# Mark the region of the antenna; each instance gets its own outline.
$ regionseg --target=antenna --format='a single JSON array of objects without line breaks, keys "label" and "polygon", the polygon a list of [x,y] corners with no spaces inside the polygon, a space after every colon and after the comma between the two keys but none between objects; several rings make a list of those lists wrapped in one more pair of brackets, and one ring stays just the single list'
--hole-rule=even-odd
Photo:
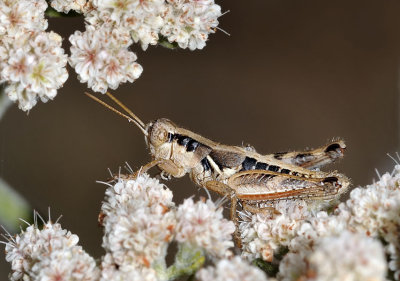
[{"label": "antenna", "polygon": [[89,93],[85,92],[86,95],[92,99],[97,102],[116,113],[121,116],[125,118],[130,122],[133,122],[144,134],[144,135],[148,136],[148,132],[145,129],[145,124],[130,110],[121,102],[109,93],[107,91],[107,96],[108,96],[122,108],[131,116],[129,116],[119,111],[113,107],[98,98],[93,95]]},{"label": "antenna", "polygon": [[106,92],[106,95],[109,97],[117,104],[123,109],[134,119],[143,127],[141,128],[145,128],[145,124],[127,107],[120,101],[110,93],[108,92]]}]

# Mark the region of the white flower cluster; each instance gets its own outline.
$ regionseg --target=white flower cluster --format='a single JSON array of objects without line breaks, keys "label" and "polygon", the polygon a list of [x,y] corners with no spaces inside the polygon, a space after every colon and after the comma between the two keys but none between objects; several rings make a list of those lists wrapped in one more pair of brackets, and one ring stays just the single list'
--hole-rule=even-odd
[{"label": "white flower cluster", "polygon": [[154,179],[145,174],[140,176],[135,180],[120,180],[106,191],[106,199],[102,207],[103,221],[105,233],[103,241],[103,247],[112,254],[115,263],[119,266],[135,264],[148,267],[159,259],[165,259],[168,244],[174,239],[179,243],[184,243],[194,248],[199,248],[205,251],[211,257],[222,257],[231,255],[229,248],[233,247],[232,236],[235,228],[233,223],[223,218],[221,207],[217,207],[211,200],[194,202],[191,198],[187,200],[175,210],[172,200],[172,192]]},{"label": "white flower cluster", "polygon": [[167,38],[170,43],[176,43],[182,48],[189,48],[190,50],[201,49],[204,47],[210,33],[214,33],[218,23],[218,17],[222,15],[220,6],[215,4],[213,0],[92,0],[92,4],[93,8],[87,13],[86,18],[87,22],[97,27],[105,25],[119,28],[123,28],[130,32],[132,37],[135,42],[140,42],[143,49],[146,50],[149,45],[156,45],[159,40],[159,34]]},{"label": "white flower cluster", "polygon": [[[120,83],[132,82],[139,77],[142,71],[142,67],[136,63],[136,55],[128,50],[129,46],[134,42],[139,42],[145,51],[149,45],[157,45],[160,39],[159,35],[163,35],[168,42],[177,44],[180,48],[203,49],[209,33],[213,33],[218,24],[217,18],[221,15],[221,8],[211,0],[181,0],[177,1],[155,0],[90,0],[83,10],[87,24],[86,31],[82,33],[78,31],[69,38],[72,44],[70,63],[75,69],[81,82],[88,82],[88,86],[95,91],[105,93],[107,88],[116,89]],[[59,6],[61,11],[66,5],[72,1],[61,1],[64,5]]]},{"label": "white flower cluster", "polygon": [[290,242],[296,235],[297,231],[304,219],[309,217],[308,207],[305,201],[300,200],[296,201],[281,201],[275,205],[276,213],[270,212],[256,214],[252,215],[251,213],[245,211],[238,213],[241,218],[241,222],[239,227],[241,235],[242,244],[242,256],[248,259],[261,258],[266,261],[272,262],[275,252],[282,246],[288,246]]},{"label": "white flower cluster", "polygon": [[51,7],[55,9],[55,10],[59,12],[66,13],[70,12],[72,10],[82,13],[85,11],[88,4],[86,0],[52,0],[51,3]]},{"label": "white flower cluster", "polygon": [[225,257],[231,255],[230,251],[226,251],[230,248],[233,247],[232,234],[235,230],[234,223],[223,218],[223,208],[216,206],[211,200],[195,202],[190,198],[185,200],[183,204],[179,206],[176,215],[178,222],[176,228],[176,241],[180,243],[186,243],[192,246],[202,248],[212,256],[215,257]]},{"label": "white flower cluster", "polygon": [[9,36],[10,37],[14,37],[17,33],[24,32],[33,32],[42,31],[46,30],[48,25],[47,21],[44,17],[44,13],[48,5],[45,0],[22,0],[18,1],[10,0],[4,0],[0,2],[0,34]]},{"label": "white flower cluster", "polygon": [[89,87],[95,91],[105,93],[108,88],[116,89],[120,83],[132,82],[138,78],[142,72],[142,67],[136,61],[136,55],[127,48],[133,43],[128,33],[123,29],[114,29],[104,26],[97,28],[87,24],[85,32],[76,31],[69,39],[71,43],[71,54],[69,61],[72,67],[74,67],[81,82],[87,82]]},{"label": "white flower cluster", "polygon": [[328,280],[334,281],[345,280],[357,280],[384,281],[387,271],[384,249],[379,241],[366,236],[359,233],[355,234],[348,231],[344,231],[336,235],[333,234],[319,239],[314,239],[313,251],[290,252],[284,257],[280,264],[278,276],[278,280],[288,281],[301,280],[319,280],[323,281]]},{"label": "white flower cluster", "polygon": [[[36,225],[32,225],[14,238],[9,235],[6,245],[6,258],[12,265],[11,280],[53,280],[64,275],[76,280],[144,280],[148,281],[169,280],[173,276],[179,276],[179,272],[191,273],[204,263],[204,253],[215,261],[222,258],[215,266],[200,270],[196,275],[197,280],[267,280],[263,272],[249,265],[238,257],[233,257],[229,248],[233,246],[232,235],[235,229],[234,224],[223,218],[221,206],[209,200],[194,201],[190,198],[176,208],[172,200],[172,192],[147,174],[143,174],[134,179],[127,177],[121,178],[106,190],[106,197],[101,208],[101,223],[104,227],[103,247],[107,250],[99,269],[92,258],[77,245],[78,237],[62,229],[58,223],[46,223],[41,231]],[[392,173],[383,175],[378,182],[352,191],[348,200],[337,207],[332,214],[314,209],[304,201],[283,201],[275,205],[275,212],[252,215],[248,212],[242,212],[240,229],[243,246],[243,256],[248,259],[261,258],[273,265],[280,265],[276,280],[293,281],[357,280],[384,281],[388,274],[398,280],[400,270],[398,233],[400,226],[400,165],[397,165]],[[167,268],[165,258],[171,241],[177,241],[179,250],[174,265]],[[274,254],[282,246],[288,248],[288,253],[281,258]]]},{"label": "white flower cluster", "polygon": [[92,0],[93,9],[86,14],[86,21],[97,28],[99,28],[105,25],[111,28],[123,29],[130,34],[135,42],[140,42],[144,50],[150,45],[157,45],[159,30],[163,24],[162,13],[165,7],[165,0]]},{"label": "white flower cluster", "polygon": [[399,237],[400,225],[400,165],[396,165],[392,173],[387,173],[380,177],[379,181],[363,188],[357,188],[352,191],[349,199],[345,204],[341,204],[337,212],[339,216],[343,216],[347,218],[351,227],[356,229],[356,231],[361,232],[368,236],[378,237],[384,240],[388,245],[386,248],[387,253],[390,257],[389,268],[394,274],[395,280],[400,280],[400,241]]},{"label": "white flower cluster", "polygon": [[[282,207],[283,203],[278,204],[276,208],[281,214],[270,214],[270,221],[266,215],[242,213],[242,219],[241,230],[243,242],[243,256],[250,258],[256,258],[260,257],[269,262],[280,262],[279,266],[278,280],[385,280],[388,268],[396,280],[400,280],[400,241],[398,237],[400,228],[400,165],[397,165],[391,174],[387,173],[381,177],[379,181],[368,186],[355,188],[350,194],[350,198],[346,202],[339,205],[332,215],[324,211],[307,211],[307,204],[299,202],[294,203],[299,207]],[[275,251],[281,246],[287,247],[289,251],[281,261],[273,260]],[[382,245],[381,240],[385,241],[386,247]],[[386,255],[390,258],[387,266]]]},{"label": "white flower cluster", "polygon": [[236,256],[230,260],[226,259],[222,259],[217,263],[216,267],[209,267],[202,269],[197,272],[196,277],[198,281],[211,281],[209,280],[218,281],[223,281],[227,280],[232,281],[266,281],[268,280],[264,272],[258,268],[250,265],[239,257]]},{"label": "white flower cluster", "polygon": [[67,57],[61,47],[61,38],[57,33],[44,31],[47,27],[47,21],[44,17],[44,12],[47,8],[47,4],[45,0],[27,0],[15,1],[8,0],[0,2],[0,83],[6,83],[7,86],[5,91],[12,101],[18,102],[20,108],[25,111],[30,110],[37,102],[39,98],[44,102],[54,98],[58,90],[68,78],[68,74],[66,69]]},{"label": "white flower cluster", "polygon": [[348,231],[344,231],[338,236],[332,236],[323,238],[319,240],[315,250],[310,256],[310,268],[314,269],[319,281],[363,280],[370,281],[385,280],[387,269],[383,246],[379,241],[361,234],[354,234]]},{"label": "white flower cluster", "polygon": [[209,33],[214,33],[218,25],[218,19],[221,15],[221,7],[215,4],[213,0],[166,0],[167,2],[166,8],[163,17],[164,23],[161,29],[161,34],[167,38],[169,42],[173,43],[176,42],[180,48],[193,50],[198,49],[204,49]]},{"label": "white flower cluster", "polygon": [[[329,215],[325,212],[321,211],[314,216],[307,219],[300,227],[288,247],[290,251],[284,257],[280,263],[278,277],[279,280],[289,281],[298,279],[309,280],[385,280],[386,271],[386,264],[383,247],[379,241],[368,237],[362,233],[352,233],[347,220],[345,216],[339,216]],[[329,270],[321,269],[323,261],[319,261],[318,258],[324,255],[330,255],[329,265],[333,267]],[[363,247],[369,245],[365,250],[354,251],[355,247]],[[329,247],[324,243],[335,243],[336,247]],[[368,274],[368,278],[361,278],[364,273]],[[334,274],[339,279],[331,279]],[[371,265],[378,265],[376,268]],[[350,244],[354,246],[349,247]]]},{"label": "white flower cluster", "polygon": [[175,213],[173,209],[174,205],[172,201],[172,192],[157,181],[147,175],[143,175],[134,180],[120,180],[106,191],[106,199],[102,206],[103,224],[105,234],[103,238],[103,247],[111,254],[114,261],[120,268],[122,267],[135,265],[148,267],[158,258],[163,259],[166,255],[168,244],[172,239],[176,223]]},{"label": "white flower cluster", "polygon": [[94,280],[98,280],[100,272],[93,258],[83,251],[81,247],[77,245],[79,237],[61,228],[60,224],[48,222],[43,226],[43,229],[39,229],[36,225],[31,225],[24,231],[14,238],[10,237],[5,249],[6,255],[6,260],[10,262],[13,271],[9,280],[85,280],[89,281]]},{"label": "white flower cluster", "polygon": [[[56,11],[67,13],[73,10],[83,14],[87,23],[85,32],[77,31],[70,36],[71,48],[70,65],[74,67],[80,81],[87,84],[94,91],[104,93],[109,89],[116,89],[121,83],[134,82],[141,74],[144,68],[136,62],[137,56],[128,49],[135,42],[139,42],[145,51],[149,45],[155,45],[162,41],[171,43],[190,50],[201,49],[205,46],[209,34],[215,32],[221,12],[220,6],[215,4],[213,0],[53,0],[49,2]],[[48,23],[44,16],[49,4],[44,0],[5,0],[0,2],[0,84],[6,83],[7,87],[5,91],[12,101],[18,102],[20,108],[25,111],[30,110],[40,98],[44,103],[54,98],[68,77],[66,66],[68,59],[61,46],[61,37],[54,32],[46,33]]]},{"label": "white flower cluster", "polygon": [[160,281],[155,270],[149,267],[139,267],[135,264],[129,265],[125,265],[119,268],[109,252],[102,258],[101,268],[102,268],[100,281],[108,281],[112,280],[123,281]]},{"label": "white flower cluster", "polygon": [[[206,255],[213,259],[231,257],[232,237],[235,228],[233,223],[223,218],[221,206],[217,206],[210,200],[201,200],[195,203],[190,197],[176,209],[172,199],[172,192],[158,181],[145,173],[133,179],[126,177],[118,179],[114,185],[109,184],[99,217],[99,221],[104,228],[103,246],[106,251],[99,269],[93,260],[77,245],[78,237],[62,229],[58,223],[46,223],[42,231],[35,226],[29,226],[26,231],[14,238],[10,234],[6,243],[7,260],[12,264],[11,280],[57,280],[61,277],[65,280],[88,280],[151,281],[170,280],[175,276],[194,273],[205,261]],[[167,268],[166,262],[167,250],[172,241],[177,241],[179,250],[175,257],[175,263]]]}]

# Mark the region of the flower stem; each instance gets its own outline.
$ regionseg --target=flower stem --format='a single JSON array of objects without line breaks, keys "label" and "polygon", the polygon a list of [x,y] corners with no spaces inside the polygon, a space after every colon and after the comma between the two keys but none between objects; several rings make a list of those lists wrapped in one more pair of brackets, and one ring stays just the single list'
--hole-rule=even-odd
[{"label": "flower stem", "polygon": [[17,218],[22,218],[27,220],[30,216],[30,207],[26,200],[20,195],[10,186],[2,179],[0,177],[0,224],[4,224],[5,228],[7,228],[12,233],[16,232],[19,228],[20,222]]},{"label": "flower stem", "polygon": [[192,247],[186,244],[179,244],[178,251],[176,255],[174,264],[169,267],[162,272],[160,272],[161,267],[157,267],[153,268],[157,271],[160,280],[175,280],[180,277],[194,274],[205,262],[205,257],[202,250],[203,249]]},{"label": "flower stem", "polygon": [[[20,222],[16,219],[21,218],[25,219],[29,218],[30,212],[30,207],[26,200],[20,195],[9,185],[0,177],[0,224],[4,224],[7,229],[11,232],[16,232],[19,228]],[[0,84],[0,121],[12,103],[12,102],[9,98],[4,92],[6,85],[4,84]]]},{"label": "flower stem", "polygon": [[81,16],[81,14],[74,11],[71,11],[67,13],[62,13],[57,11],[51,7],[50,6],[46,9],[45,14],[46,16],[50,18],[55,18],[72,17],[76,17]]},{"label": "flower stem", "polygon": [[3,84],[4,85],[0,85],[0,121],[3,116],[12,103],[12,102],[9,98],[4,92],[4,89],[5,85]]},{"label": "flower stem", "polygon": [[159,37],[158,44],[168,49],[172,49],[171,50],[178,48],[178,44],[174,42],[174,43],[169,42],[167,38],[163,36],[160,35]]}]

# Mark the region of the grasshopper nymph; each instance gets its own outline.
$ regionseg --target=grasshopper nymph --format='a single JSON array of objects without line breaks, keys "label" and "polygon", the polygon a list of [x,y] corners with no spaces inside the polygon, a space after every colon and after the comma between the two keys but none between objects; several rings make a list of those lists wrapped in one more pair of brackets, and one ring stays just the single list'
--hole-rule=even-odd
[{"label": "grasshopper nymph", "polygon": [[258,153],[251,147],[230,146],[217,143],[176,125],[168,119],[161,118],[151,122],[146,125],[124,105],[109,93],[106,94],[130,115],[129,116],[119,111],[90,94],[85,93],[91,98],[132,122],[143,132],[153,160],[140,170],[145,171],[155,166],[159,167],[164,178],[173,177],[178,178],[188,174],[196,184],[225,196],[231,200],[230,217],[238,227],[238,219],[236,213],[237,204],[240,202],[243,208],[253,213],[264,212],[273,208],[264,206],[282,200],[294,200],[298,199],[311,200],[329,200],[337,198],[349,188],[350,182],[348,178],[337,172],[328,173],[317,170],[322,166],[342,157],[346,147],[343,141],[337,140],[317,149],[300,152],[290,152],[262,155]]}]

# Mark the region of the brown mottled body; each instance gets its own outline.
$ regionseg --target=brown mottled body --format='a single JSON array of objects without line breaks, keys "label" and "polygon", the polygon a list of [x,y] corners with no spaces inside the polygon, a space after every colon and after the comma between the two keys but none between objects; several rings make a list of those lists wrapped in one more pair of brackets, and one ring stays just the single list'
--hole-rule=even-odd
[{"label": "brown mottled body", "polygon": [[258,153],[251,147],[228,146],[217,143],[176,125],[171,121],[164,118],[158,119],[146,125],[119,101],[110,94],[106,93],[110,97],[128,113],[130,117],[120,112],[91,95],[87,94],[95,100],[133,122],[142,130],[151,153],[153,161],[144,166],[145,170],[157,165],[161,169],[163,178],[174,177],[178,178],[188,174],[194,183],[228,197],[231,201],[231,218],[238,225],[236,213],[237,203],[241,202],[244,209],[253,212],[263,212],[272,207],[265,207],[266,204],[272,204],[280,200],[294,200],[298,199],[311,200],[329,200],[337,198],[348,190],[350,183],[347,177],[337,172],[324,172],[317,170],[322,166],[341,158],[346,147],[342,140],[334,141],[318,149],[299,152],[289,152],[264,155]]}]

